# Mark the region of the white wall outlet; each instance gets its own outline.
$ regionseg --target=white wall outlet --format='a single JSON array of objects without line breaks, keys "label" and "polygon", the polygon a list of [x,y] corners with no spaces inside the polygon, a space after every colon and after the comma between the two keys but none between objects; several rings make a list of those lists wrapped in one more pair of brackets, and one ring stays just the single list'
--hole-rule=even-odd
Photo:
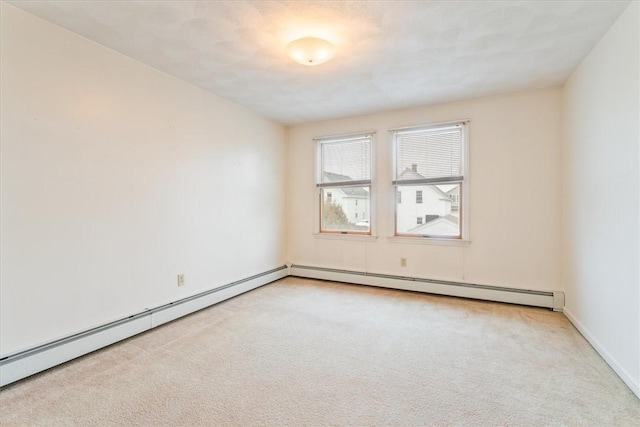
[{"label": "white wall outlet", "polygon": [[177,285],[180,287],[185,285],[185,275],[183,274],[178,274],[177,277]]},{"label": "white wall outlet", "polygon": [[402,267],[406,267],[407,265],[407,258],[403,257],[401,258],[400,259],[400,266]]}]

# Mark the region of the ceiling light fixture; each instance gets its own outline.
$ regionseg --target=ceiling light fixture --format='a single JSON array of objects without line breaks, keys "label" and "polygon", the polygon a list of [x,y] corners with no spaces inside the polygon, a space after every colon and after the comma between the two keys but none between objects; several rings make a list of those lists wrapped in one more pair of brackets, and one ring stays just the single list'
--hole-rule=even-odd
[{"label": "ceiling light fixture", "polygon": [[287,53],[291,59],[303,65],[312,66],[321,64],[331,59],[335,53],[335,47],[329,42],[322,39],[310,37],[295,40],[287,45]]}]

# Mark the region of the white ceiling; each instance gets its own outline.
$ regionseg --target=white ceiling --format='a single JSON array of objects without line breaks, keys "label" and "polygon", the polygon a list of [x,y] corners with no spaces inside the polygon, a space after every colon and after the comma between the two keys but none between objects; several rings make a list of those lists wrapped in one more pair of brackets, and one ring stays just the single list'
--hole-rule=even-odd
[{"label": "white ceiling", "polygon": [[[9,1],[14,5],[124,54],[284,124],[293,124],[443,102],[485,95],[561,84],[628,5],[630,1],[262,1],[94,1]],[[303,36],[322,37],[336,44],[337,54],[333,60],[316,68],[295,64],[284,55],[287,42]]]}]

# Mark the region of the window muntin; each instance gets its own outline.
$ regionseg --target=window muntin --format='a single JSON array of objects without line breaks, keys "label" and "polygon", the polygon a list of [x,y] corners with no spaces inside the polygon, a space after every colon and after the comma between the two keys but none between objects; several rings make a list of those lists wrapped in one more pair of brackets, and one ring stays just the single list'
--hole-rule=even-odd
[{"label": "window muntin", "polygon": [[465,164],[465,122],[451,124],[395,130],[393,135],[395,162],[395,178],[393,182],[396,194],[405,193],[405,203],[399,203],[396,199],[395,236],[438,238],[462,239],[463,234],[462,207],[466,165]]},{"label": "window muntin", "polygon": [[372,135],[368,134],[351,136],[324,138],[318,138],[318,169],[317,184],[320,196],[320,214],[319,229],[320,233],[360,234],[371,234],[370,224],[372,159],[371,148]]}]

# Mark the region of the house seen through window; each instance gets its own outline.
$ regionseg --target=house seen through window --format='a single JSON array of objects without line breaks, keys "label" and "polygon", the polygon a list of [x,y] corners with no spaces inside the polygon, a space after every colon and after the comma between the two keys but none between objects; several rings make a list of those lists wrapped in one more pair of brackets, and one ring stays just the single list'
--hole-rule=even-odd
[{"label": "house seen through window", "polygon": [[370,234],[370,220],[371,176],[372,172],[371,159],[371,146],[372,134],[350,136],[319,138],[317,142],[318,146],[318,162],[317,184],[319,191],[320,214],[319,229],[320,233],[358,234]]}]

